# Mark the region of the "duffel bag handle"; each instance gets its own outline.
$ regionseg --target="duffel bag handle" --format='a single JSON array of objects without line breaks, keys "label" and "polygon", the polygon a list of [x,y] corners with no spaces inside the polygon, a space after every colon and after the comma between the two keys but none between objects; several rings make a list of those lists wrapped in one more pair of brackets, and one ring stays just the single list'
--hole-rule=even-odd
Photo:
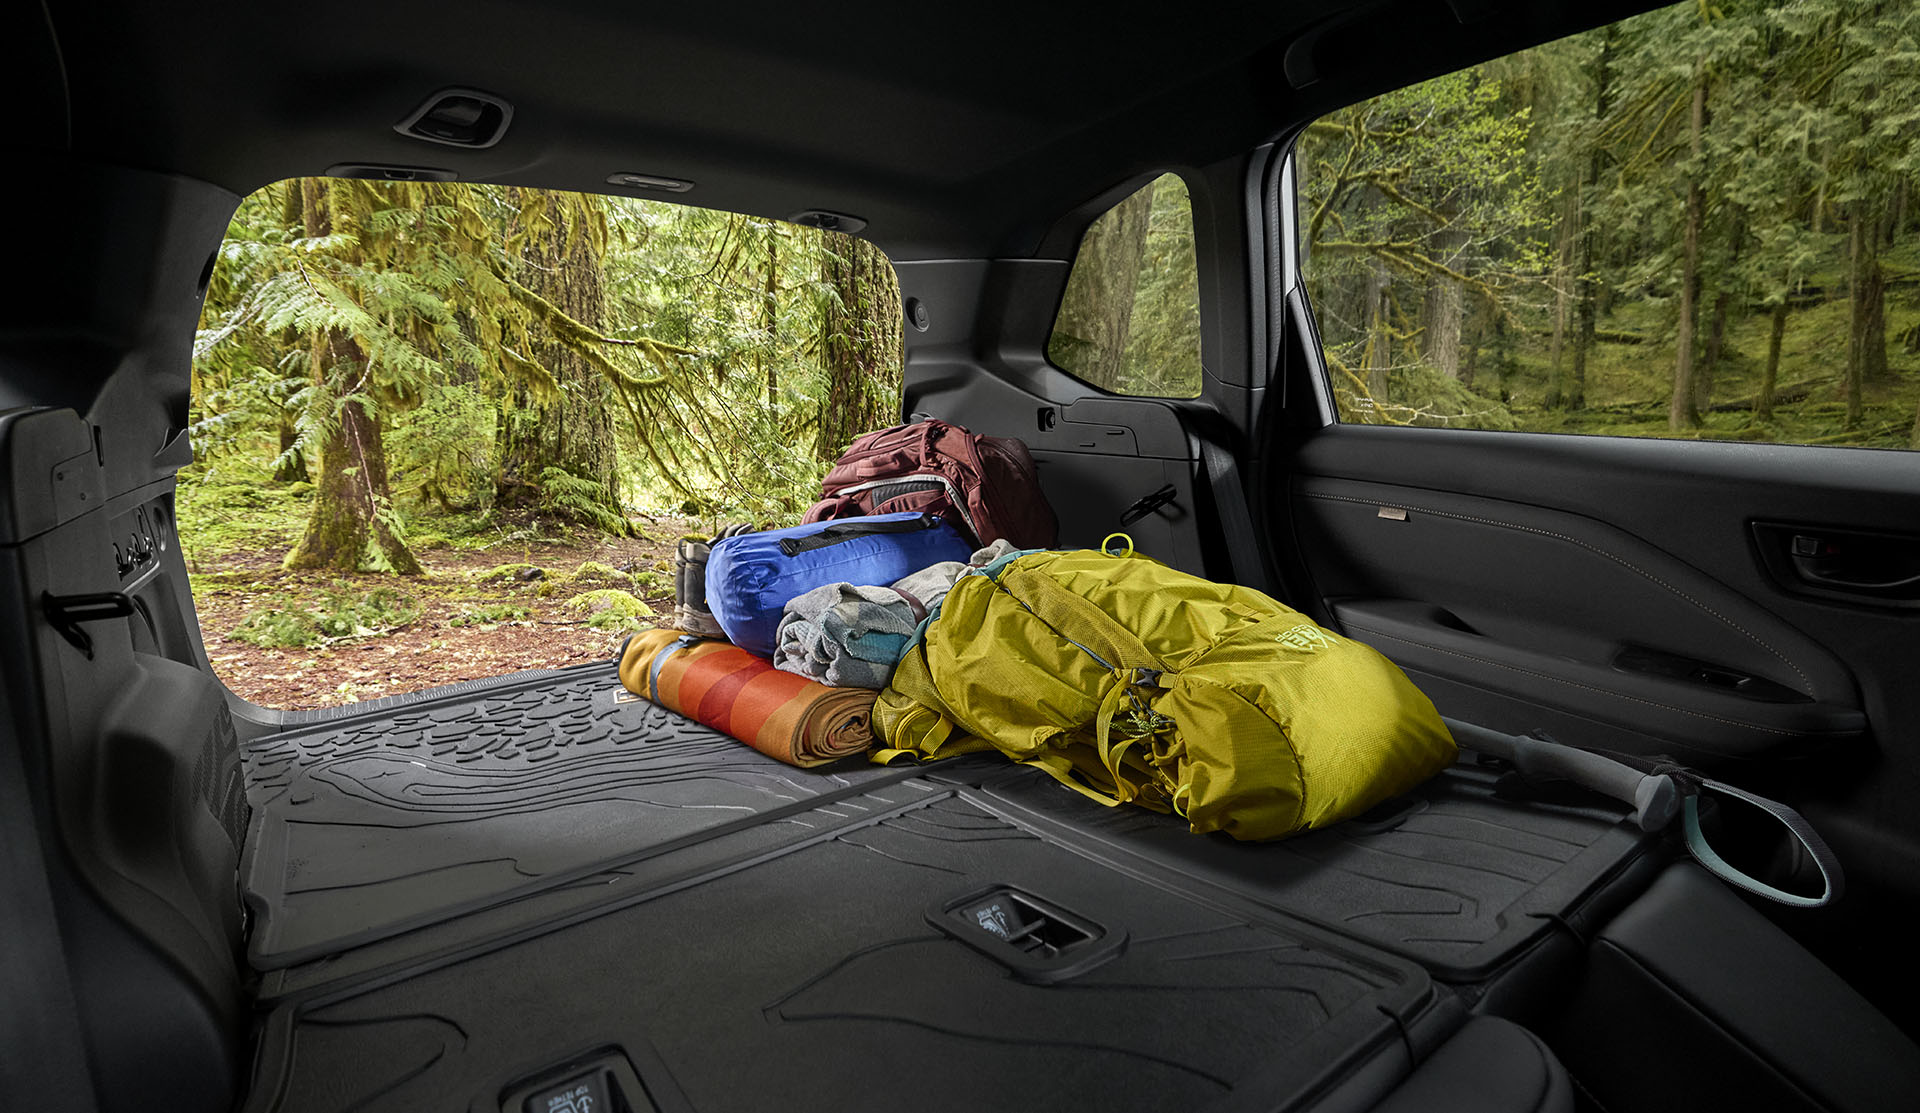
[{"label": "duffel bag handle", "polygon": [[782,538],[778,545],[784,555],[790,557],[870,535],[918,532],[935,528],[941,523],[940,516],[923,512],[915,518],[884,522],[862,521],[841,521],[809,536]]}]

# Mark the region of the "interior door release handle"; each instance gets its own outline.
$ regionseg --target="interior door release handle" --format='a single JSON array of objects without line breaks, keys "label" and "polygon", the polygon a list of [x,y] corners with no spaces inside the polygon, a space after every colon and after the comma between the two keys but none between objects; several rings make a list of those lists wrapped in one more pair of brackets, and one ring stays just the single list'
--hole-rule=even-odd
[{"label": "interior door release handle", "polygon": [[1914,546],[1860,536],[1829,537],[1807,534],[1794,534],[1791,540],[1791,559],[1796,576],[1808,583],[1844,591],[1882,592],[1920,586],[1920,556]]}]

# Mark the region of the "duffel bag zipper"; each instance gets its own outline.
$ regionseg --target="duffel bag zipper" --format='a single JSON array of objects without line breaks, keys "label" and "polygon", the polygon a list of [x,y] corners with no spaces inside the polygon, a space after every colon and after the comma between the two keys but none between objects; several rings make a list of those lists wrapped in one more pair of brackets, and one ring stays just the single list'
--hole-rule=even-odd
[{"label": "duffel bag zipper", "polygon": [[936,528],[942,522],[938,515],[923,513],[914,518],[888,522],[838,522],[819,532],[802,537],[788,537],[780,540],[779,547],[784,555],[790,557],[873,535],[915,532]]},{"label": "duffel bag zipper", "polygon": [[946,491],[949,501],[965,523],[971,536],[978,540],[980,533],[965,500],[950,479],[937,473],[911,473],[838,488],[829,493],[828,497],[845,497],[873,489],[911,481],[937,482]]}]

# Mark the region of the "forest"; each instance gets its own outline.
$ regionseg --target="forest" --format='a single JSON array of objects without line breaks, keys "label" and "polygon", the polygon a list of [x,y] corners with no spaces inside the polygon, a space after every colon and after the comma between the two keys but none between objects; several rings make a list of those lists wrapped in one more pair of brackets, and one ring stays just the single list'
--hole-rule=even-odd
[{"label": "forest", "polygon": [[1202,387],[1199,287],[1190,193],[1178,175],[1162,174],[1101,215],[1085,233],[1070,272],[1046,353],[1054,364],[1101,388],[1124,395],[1179,398],[1199,397]]},{"label": "forest", "polygon": [[1310,124],[1296,145],[1305,276],[1343,421],[1920,449],[1920,28],[1920,6],[1905,0],[1728,0],[1679,4],[1365,101]]},{"label": "forest", "polygon": [[[192,465],[180,475],[180,523],[211,656],[236,670],[251,649],[280,650],[281,682],[322,667],[329,655],[395,634],[549,624],[587,646],[636,626],[671,593],[661,587],[673,538],[722,520],[791,521],[815,498],[826,466],[856,433],[896,421],[901,371],[900,302],[892,265],[868,242],[776,221],[648,201],[483,185],[305,178],[276,184],[247,197],[234,217],[210,281],[193,357]],[[378,670],[342,681],[340,699],[389,691],[390,678]]]}]

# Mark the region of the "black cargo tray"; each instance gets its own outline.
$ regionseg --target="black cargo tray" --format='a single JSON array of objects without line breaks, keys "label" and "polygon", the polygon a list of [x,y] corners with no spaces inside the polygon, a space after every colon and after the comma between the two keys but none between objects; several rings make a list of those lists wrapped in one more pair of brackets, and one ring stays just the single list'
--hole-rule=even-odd
[{"label": "black cargo tray", "polygon": [[271,970],[453,918],[555,886],[590,883],[611,867],[753,825],[764,825],[912,773],[879,769],[856,759],[822,770],[794,770],[706,727],[641,701],[627,702],[611,665],[551,674],[355,715],[270,736],[242,749],[249,799],[254,811],[242,872],[246,898],[255,916],[249,956],[257,969]]},{"label": "black cargo tray", "polygon": [[1487,977],[1658,844],[1625,818],[1625,811],[1593,795],[1575,802],[1504,798],[1496,793],[1497,772],[1464,761],[1360,818],[1276,842],[1243,844],[1224,834],[1194,835],[1183,820],[1133,807],[1102,807],[1035,770],[1019,768],[985,780],[989,797],[1060,823],[1096,846],[1145,857],[1217,882],[1253,901],[1314,922],[1418,962],[1441,979],[1466,983]]},{"label": "black cargo tray", "polygon": [[1340,1084],[1361,1101],[1383,1089],[1454,1021],[1416,965],[1278,916],[1149,864],[1125,865],[1089,858],[1067,840],[1002,813],[977,789],[946,787],[888,814],[818,832],[766,856],[632,893],[569,924],[476,945],[278,1004],[266,1021],[252,1109],[300,1113],[440,1109],[545,1113],[589,1097],[595,1113],[624,1101],[631,1110],[1048,1110],[1286,1109],[1310,1102]]}]

